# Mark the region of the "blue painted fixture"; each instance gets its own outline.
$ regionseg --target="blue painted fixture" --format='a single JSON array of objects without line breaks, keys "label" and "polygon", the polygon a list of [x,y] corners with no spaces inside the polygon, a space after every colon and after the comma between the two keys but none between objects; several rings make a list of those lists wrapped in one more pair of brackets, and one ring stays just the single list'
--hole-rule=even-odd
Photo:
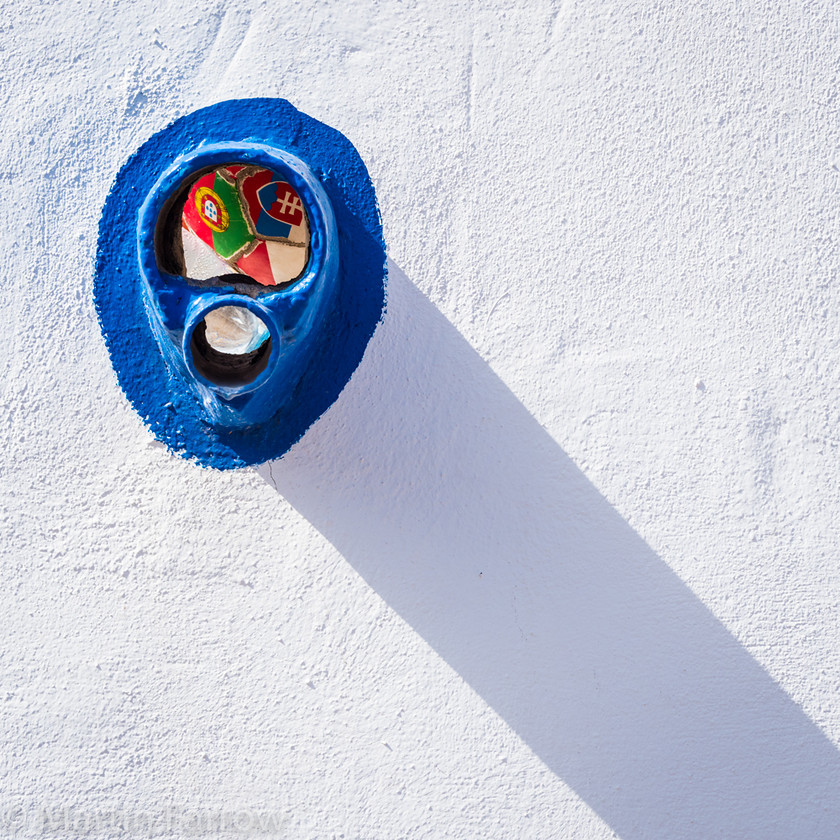
[{"label": "blue painted fixture", "polygon": [[374,189],[358,153],[343,135],[276,98],[226,101],[187,115],[150,138],[122,167],[107,199],[101,217],[94,285],[96,310],[120,387],[152,433],[175,453],[205,465],[227,470],[281,457],[337,398],[361,359],[384,309],[386,272],[385,249]]}]

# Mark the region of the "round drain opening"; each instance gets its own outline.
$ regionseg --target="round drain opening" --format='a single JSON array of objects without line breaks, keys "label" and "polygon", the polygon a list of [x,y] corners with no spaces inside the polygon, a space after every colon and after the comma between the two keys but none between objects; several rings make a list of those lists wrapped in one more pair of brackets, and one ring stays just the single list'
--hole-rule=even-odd
[{"label": "round drain opening", "polygon": [[266,369],[271,355],[272,343],[268,328],[261,318],[247,307],[234,305],[225,305],[212,310],[194,328],[190,343],[190,351],[195,369],[200,375],[213,384],[232,387],[250,384]]}]

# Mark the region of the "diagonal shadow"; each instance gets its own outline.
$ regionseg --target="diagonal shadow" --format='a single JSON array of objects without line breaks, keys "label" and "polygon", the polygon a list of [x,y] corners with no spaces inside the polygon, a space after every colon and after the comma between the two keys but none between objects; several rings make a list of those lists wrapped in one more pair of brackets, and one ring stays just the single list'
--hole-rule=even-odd
[{"label": "diagonal shadow", "polygon": [[568,784],[625,840],[659,838],[840,838],[840,752],[602,496],[457,331],[392,263],[387,316],[375,335],[363,363],[339,401],[288,455],[259,472],[342,553],[365,580],[481,695],[551,769]]}]

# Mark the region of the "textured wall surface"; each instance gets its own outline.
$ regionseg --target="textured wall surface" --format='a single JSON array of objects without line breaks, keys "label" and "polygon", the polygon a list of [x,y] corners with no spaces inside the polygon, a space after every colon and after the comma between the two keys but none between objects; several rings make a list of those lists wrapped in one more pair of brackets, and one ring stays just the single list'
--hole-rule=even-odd
[{"label": "textured wall surface", "polygon": [[[840,563],[838,197],[840,162],[836,3],[471,2],[455,0],[367,3],[59,2],[7,4],[2,26],[2,409],[2,585],[0,589],[0,836],[266,836],[384,840],[399,838],[835,838],[840,836]],[[98,215],[117,170],[138,145],[177,116],[219,100],[279,96],[347,135],[365,160],[378,193],[391,263],[388,313],[343,396],[281,462],[220,474],[178,460],[153,441],[118,389],[93,311],[91,281]]]}]

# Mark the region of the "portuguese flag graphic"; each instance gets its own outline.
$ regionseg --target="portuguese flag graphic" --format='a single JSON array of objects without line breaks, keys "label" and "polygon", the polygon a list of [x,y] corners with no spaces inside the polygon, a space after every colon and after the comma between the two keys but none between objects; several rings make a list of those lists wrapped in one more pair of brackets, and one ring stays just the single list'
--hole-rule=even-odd
[{"label": "portuguese flag graphic", "polygon": [[222,259],[229,260],[245,249],[254,239],[241,208],[232,175],[225,170],[216,170],[199,179],[193,186],[184,208],[183,219],[187,227],[214,250]]}]

